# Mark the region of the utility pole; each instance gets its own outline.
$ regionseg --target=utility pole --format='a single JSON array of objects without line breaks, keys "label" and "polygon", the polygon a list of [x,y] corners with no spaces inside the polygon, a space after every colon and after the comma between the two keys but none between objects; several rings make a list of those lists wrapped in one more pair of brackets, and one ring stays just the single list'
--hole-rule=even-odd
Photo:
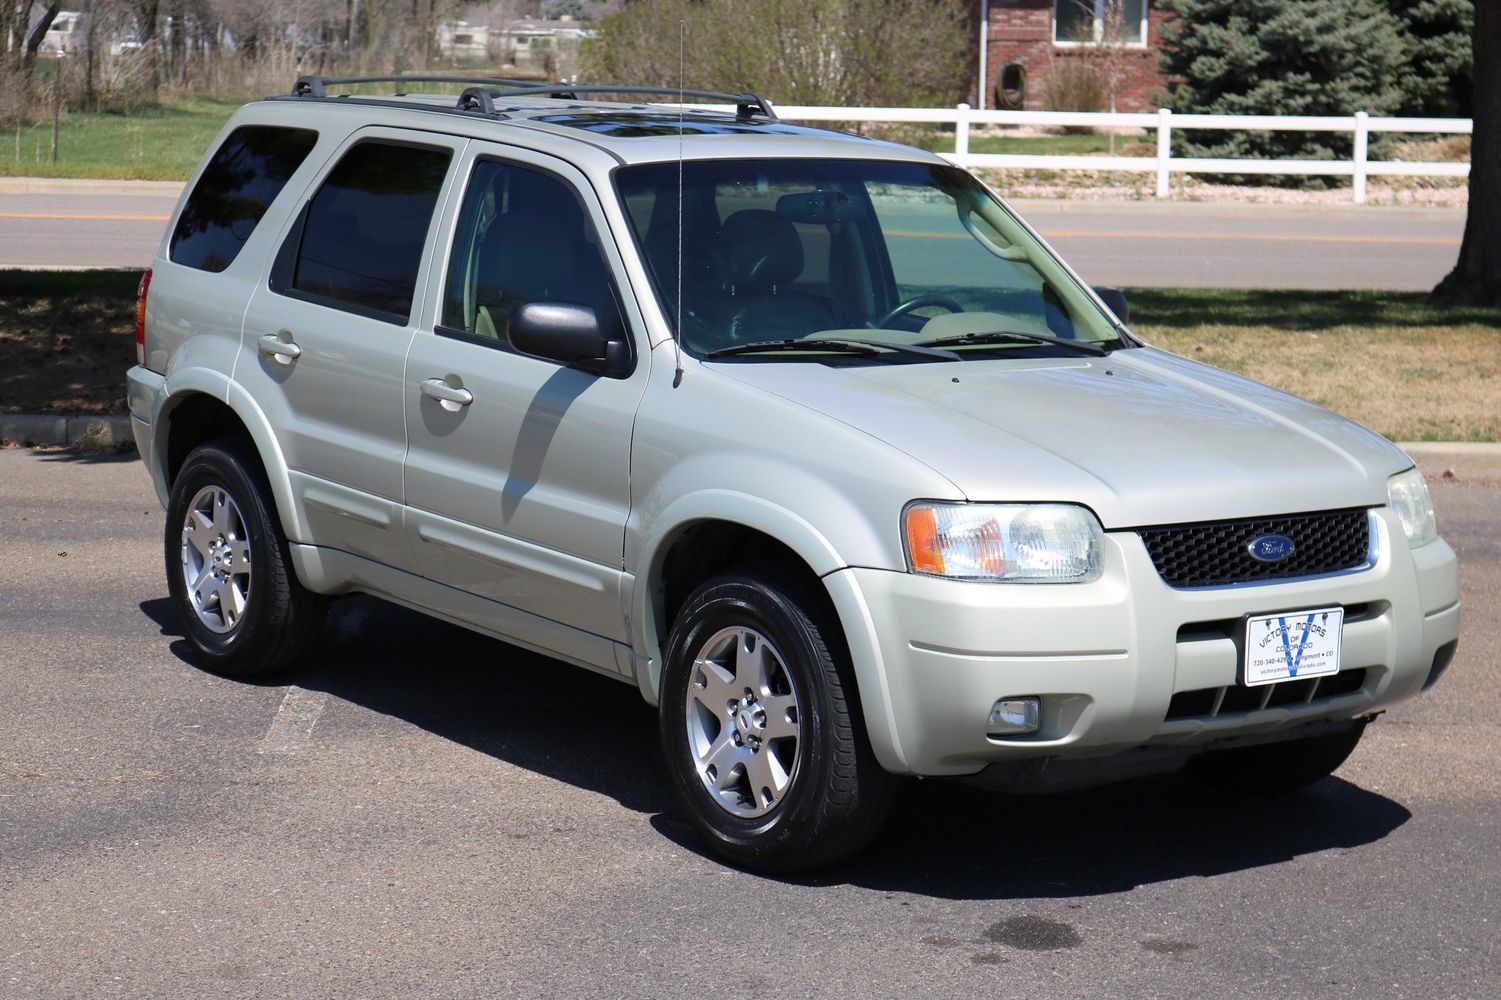
[{"label": "utility pole", "polygon": [[51,161],[55,166],[58,161],[61,98],[62,92],[63,55],[60,50],[56,62],[54,75],[52,128],[51,141]]},{"label": "utility pole", "polygon": [[988,108],[987,92],[989,19],[989,0],[982,0],[980,7],[981,11],[980,22],[978,79],[976,106],[982,111]]}]

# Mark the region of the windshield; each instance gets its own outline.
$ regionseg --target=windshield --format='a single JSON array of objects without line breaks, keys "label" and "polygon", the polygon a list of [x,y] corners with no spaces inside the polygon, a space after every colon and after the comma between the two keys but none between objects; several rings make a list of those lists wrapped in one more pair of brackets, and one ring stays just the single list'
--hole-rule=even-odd
[{"label": "windshield", "polygon": [[[790,340],[858,338],[864,343],[916,344],[941,340],[959,357],[1020,353],[1075,355],[1056,339],[1114,346],[1121,342],[1110,320],[987,190],[964,171],[944,165],[856,160],[723,160],[670,162],[624,167],[617,171],[618,190],[665,309],[686,350],[696,355],[783,360],[935,360],[910,352],[830,350],[824,359],[809,344],[792,351],[729,351],[725,349]],[[993,332],[1036,336],[994,337]]]}]

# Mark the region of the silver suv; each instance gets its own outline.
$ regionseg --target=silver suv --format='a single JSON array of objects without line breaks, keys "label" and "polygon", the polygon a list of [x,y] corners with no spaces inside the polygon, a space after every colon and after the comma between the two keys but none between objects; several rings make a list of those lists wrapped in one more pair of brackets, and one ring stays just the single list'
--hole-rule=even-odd
[{"label": "silver suv", "polygon": [[718,95],[720,110],[590,99],[633,90],[478,81],[460,96],[329,96],[331,79],[302,78],[292,94],[238,110],[190,181],[141,289],[129,398],[137,443],[167,511],[165,546],[170,599],[204,666],[235,678],[285,670],[314,646],[329,596],[363,591],[635,685],[658,711],[668,773],[682,806],[713,850],[740,865],[772,871],[825,865],[855,853],[880,825],[899,775],[959,776],[1012,791],[1056,789],[1181,767],[1221,787],[1270,790],[1306,785],[1339,767],[1376,713],[1434,683],[1455,653],[1460,607],[1455,553],[1438,537],[1424,481],[1400,449],[1342,417],[1250,381],[1146,346],[1129,331],[1123,295],[1087,287],[997,195],[967,173],[922,150],[784,123],[755,95]]}]

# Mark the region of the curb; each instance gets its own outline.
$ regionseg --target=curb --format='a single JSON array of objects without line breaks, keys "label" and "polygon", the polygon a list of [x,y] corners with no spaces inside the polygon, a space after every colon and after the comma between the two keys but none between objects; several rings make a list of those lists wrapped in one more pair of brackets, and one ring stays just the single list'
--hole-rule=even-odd
[{"label": "curb", "polygon": [[1491,442],[1398,442],[1398,446],[1407,452],[1428,479],[1478,479],[1501,480],[1501,443]]},{"label": "curb", "polygon": [[78,194],[168,197],[175,198],[179,196],[186,182],[181,181],[157,181],[112,179],[77,179],[21,177],[2,177],[0,181],[0,194],[50,194],[55,195]]},{"label": "curb", "polygon": [[12,414],[0,416],[0,440],[25,445],[79,446],[89,450],[111,450],[126,445],[134,446],[134,437],[129,416],[109,415],[85,415]]}]

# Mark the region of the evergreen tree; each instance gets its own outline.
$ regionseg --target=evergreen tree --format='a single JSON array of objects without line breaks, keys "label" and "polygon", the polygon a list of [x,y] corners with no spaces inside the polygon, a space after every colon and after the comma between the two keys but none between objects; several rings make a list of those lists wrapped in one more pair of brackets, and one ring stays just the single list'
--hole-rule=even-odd
[{"label": "evergreen tree", "polygon": [[1388,5],[1401,24],[1409,64],[1399,80],[1403,96],[1399,114],[1430,117],[1467,117],[1471,116],[1473,83],[1472,56],[1470,40],[1475,8],[1472,0],[1388,0]]},{"label": "evergreen tree", "polygon": [[[1348,115],[1362,110],[1374,115],[1392,115],[1402,106],[1403,94],[1398,82],[1405,62],[1404,38],[1398,20],[1385,5],[1372,0],[1164,0],[1161,5],[1178,16],[1164,28],[1161,60],[1164,73],[1172,82],[1165,105],[1176,112],[1287,115]],[[1188,156],[1220,157],[1349,158],[1353,139],[1346,133],[1250,132],[1203,131],[1181,134],[1174,130],[1183,151]]]}]

